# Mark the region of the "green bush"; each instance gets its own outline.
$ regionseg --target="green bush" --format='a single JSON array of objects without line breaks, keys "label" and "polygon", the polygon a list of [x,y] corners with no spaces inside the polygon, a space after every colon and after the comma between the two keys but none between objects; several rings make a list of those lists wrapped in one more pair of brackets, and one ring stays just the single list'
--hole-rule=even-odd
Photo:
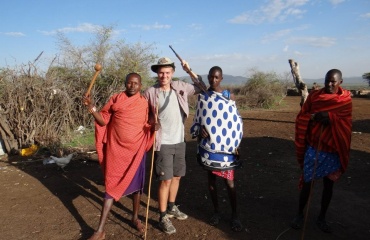
[{"label": "green bush", "polygon": [[247,105],[252,108],[254,107],[261,108],[270,108],[276,105],[286,96],[287,88],[287,82],[280,76],[274,72],[265,72],[253,70],[252,74],[248,81],[241,88],[239,91],[239,95],[245,96],[246,99],[239,100],[239,102],[244,101],[244,105]]}]

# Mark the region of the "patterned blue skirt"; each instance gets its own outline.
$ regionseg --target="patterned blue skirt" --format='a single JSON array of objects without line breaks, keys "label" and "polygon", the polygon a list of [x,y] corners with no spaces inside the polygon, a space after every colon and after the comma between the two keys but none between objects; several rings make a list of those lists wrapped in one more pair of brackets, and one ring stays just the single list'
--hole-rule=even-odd
[{"label": "patterned blue skirt", "polygon": [[[305,153],[304,162],[304,182],[308,182],[312,180],[313,174],[315,170],[315,175],[314,179],[322,178],[338,170],[341,166],[341,165],[338,153],[333,153],[321,151],[318,154],[316,149],[311,146],[308,146]],[[316,155],[317,155],[317,162],[315,167]]]}]

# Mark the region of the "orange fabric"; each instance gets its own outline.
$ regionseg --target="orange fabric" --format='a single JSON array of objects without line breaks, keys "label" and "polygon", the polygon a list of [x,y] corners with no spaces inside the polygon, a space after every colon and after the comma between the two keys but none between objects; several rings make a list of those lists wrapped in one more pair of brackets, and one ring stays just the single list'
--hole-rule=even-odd
[{"label": "orange fabric", "polygon": [[[311,92],[298,115],[296,119],[296,130],[295,141],[297,160],[301,168],[303,167],[304,156],[307,144],[317,149],[320,141],[320,150],[328,152],[335,152],[339,154],[341,165],[341,174],[345,171],[348,165],[352,127],[352,101],[350,92],[339,87],[337,94],[327,94],[324,89]],[[322,127],[322,123],[314,121],[310,121],[311,114],[318,112],[329,112],[330,124]],[[339,178],[338,173],[336,173],[336,179]]]},{"label": "orange fabric", "polygon": [[151,134],[151,128],[148,123],[148,112],[149,106],[147,100],[138,93],[133,96],[129,97],[123,92],[112,96],[107,104],[101,109],[100,113],[107,124],[106,126],[101,126],[95,123],[95,133],[96,149],[98,154],[98,158],[104,173],[106,192],[110,195],[117,201],[121,198],[124,192],[131,182],[145,153],[149,150],[153,143],[153,134]]}]

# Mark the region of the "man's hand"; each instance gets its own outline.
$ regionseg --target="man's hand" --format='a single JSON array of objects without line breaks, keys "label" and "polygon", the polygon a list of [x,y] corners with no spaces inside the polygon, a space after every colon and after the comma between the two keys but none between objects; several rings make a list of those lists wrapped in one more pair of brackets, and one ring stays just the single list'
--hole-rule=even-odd
[{"label": "man's hand", "polygon": [[207,131],[204,126],[201,126],[201,137],[204,138],[208,138],[209,136],[208,132]]},{"label": "man's hand", "polygon": [[154,130],[157,131],[161,128],[161,127],[160,123],[155,123],[154,126]]},{"label": "man's hand", "polygon": [[313,114],[312,119],[313,120],[319,122],[320,122],[325,125],[326,125],[330,124],[330,120],[328,112],[320,112]]},{"label": "man's hand", "polygon": [[83,104],[89,108],[92,108],[94,105],[89,94],[88,95],[84,94],[82,100]]},{"label": "man's hand", "polygon": [[192,71],[192,70],[189,65],[188,62],[187,62],[184,60],[182,60],[181,63],[183,70],[188,73],[191,71]]}]

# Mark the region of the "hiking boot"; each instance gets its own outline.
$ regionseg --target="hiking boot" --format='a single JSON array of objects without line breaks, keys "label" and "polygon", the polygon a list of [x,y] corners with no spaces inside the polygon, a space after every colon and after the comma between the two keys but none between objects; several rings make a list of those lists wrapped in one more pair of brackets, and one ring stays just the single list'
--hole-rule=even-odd
[{"label": "hiking boot", "polygon": [[180,220],[184,220],[188,218],[188,215],[187,215],[179,210],[177,206],[175,204],[170,211],[168,208],[166,216],[167,215],[170,218],[174,217],[175,218]]},{"label": "hiking boot", "polygon": [[176,233],[176,230],[168,216],[169,215],[165,215],[160,221],[158,227],[164,232],[168,234],[171,234]]}]

